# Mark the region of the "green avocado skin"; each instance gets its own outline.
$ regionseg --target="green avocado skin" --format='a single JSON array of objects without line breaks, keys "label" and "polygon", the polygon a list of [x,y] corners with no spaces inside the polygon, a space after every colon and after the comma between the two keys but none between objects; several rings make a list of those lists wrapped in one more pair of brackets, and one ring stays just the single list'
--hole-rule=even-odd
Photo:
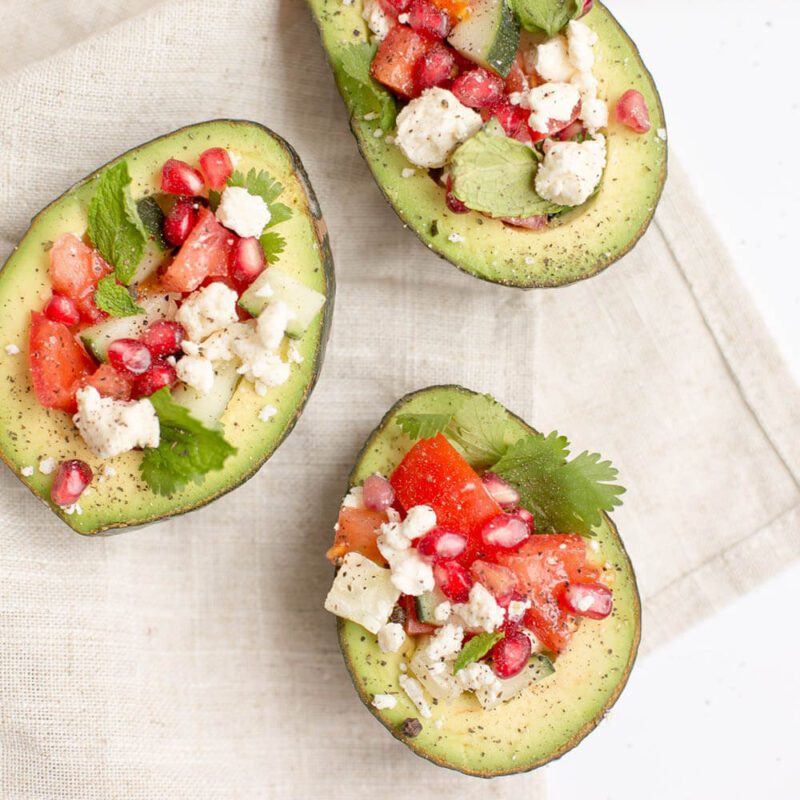
[{"label": "green avocado skin", "polygon": [[[556,659],[554,674],[535,684],[510,701],[486,712],[474,698],[464,695],[452,704],[435,704],[432,719],[423,719],[399,686],[400,664],[410,662],[414,647],[409,640],[398,654],[382,654],[375,637],[353,622],[338,620],[339,642],[350,676],[361,700],[390,733],[422,757],[447,768],[478,777],[491,777],[529,771],[563,755],[593,730],[621,693],[634,662],[640,638],[641,605],[632,567],[614,523],[607,517],[593,532],[607,561],[615,567],[614,612],[604,621],[583,620],[568,649]],[[366,442],[349,477],[348,489],[376,472],[389,475],[413,443],[394,422],[403,413],[452,413],[472,392],[460,386],[431,386],[403,397],[388,412]],[[535,431],[512,412],[507,412],[508,432],[517,436]],[[392,710],[379,710],[370,705],[375,694],[391,693],[398,699]],[[419,718],[423,729],[415,738],[405,735],[402,722],[409,718]]]},{"label": "green avocado skin", "polygon": [[[139,477],[140,452],[131,452],[101,463],[85,446],[70,418],[62,412],[41,408],[34,397],[27,365],[30,311],[40,311],[51,289],[48,273],[50,244],[64,232],[83,233],[86,229],[88,205],[101,169],[89,175],[40,212],[0,273],[0,342],[17,344],[20,355],[0,360],[0,456],[31,491],[78,533],[89,535],[117,532],[199,508],[248,480],[261,466],[293,429],[317,380],[323,359],[333,312],[335,285],[333,263],[326,228],[316,197],[297,154],[283,138],[255,122],[217,119],[180,129],[127,152],[111,163],[126,160],[131,174],[133,195],[136,199],[159,191],[158,178],[162,164],[171,156],[196,164],[200,153],[211,147],[224,147],[241,158],[237,169],[266,170],[285,187],[281,198],[293,211],[292,217],[276,229],[288,242],[278,265],[306,285],[326,295],[324,308],[297,344],[304,361],[294,367],[289,381],[262,399],[242,380],[222,419],[226,437],[238,450],[220,471],[209,473],[200,484],[191,483],[171,497],[156,495]],[[95,474],[91,492],[80,499],[82,513],[67,514],[48,500],[53,477],[36,468],[42,458],[66,459],[79,458],[89,463]],[[260,421],[257,414],[268,402],[279,411],[268,423]],[[114,468],[113,478],[102,475],[106,463]],[[34,467],[32,476],[22,474],[24,467]]]},{"label": "green avocado skin", "polygon": [[[558,287],[594,276],[627,253],[645,232],[653,216],[666,179],[667,161],[666,136],[664,113],[653,79],[643,64],[638,49],[606,7],[599,3],[582,19],[597,32],[595,75],[599,78],[601,96],[608,99],[611,119],[608,131],[609,163],[599,192],[583,206],[560,217],[557,224],[539,232],[515,228],[476,213],[454,214],[446,208],[444,188],[430,177],[426,170],[417,168],[409,178],[403,172],[414,167],[384,135],[374,135],[381,124],[346,87],[347,81],[342,69],[342,55],[351,45],[363,44],[369,34],[361,13],[361,0],[347,6],[336,0],[308,0],[335,78],[350,115],[350,124],[361,152],[384,195],[404,223],[412,229],[427,247],[466,273],[491,282],[519,288]],[[638,135],[616,122],[612,109],[620,96],[631,87],[643,93],[650,112],[652,127],[648,134]],[[376,93],[389,96],[385,89],[375,84]]]}]

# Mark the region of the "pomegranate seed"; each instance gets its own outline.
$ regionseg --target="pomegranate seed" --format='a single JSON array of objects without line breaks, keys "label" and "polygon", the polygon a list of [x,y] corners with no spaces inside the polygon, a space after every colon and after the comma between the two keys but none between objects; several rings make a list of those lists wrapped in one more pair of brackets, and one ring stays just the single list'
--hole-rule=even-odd
[{"label": "pomegranate seed", "polygon": [[389,13],[394,13],[395,15],[406,12],[410,7],[413,0],[382,0],[382,4]]},{"label": "pomegranate seed", "polygon": [[91,482],[93,478],[93,472],[89,465],[80,460],[65,460],[59,465],[51,489],[51,499],[55,504],[63,507],[74,504]]},{"label": "pomegranate seed", "polygon": [[493,671],[500,678],[507,679],[519,674],[526,666],[530,657],[532,648],[531,641],[524,632],[517,630],[511,630],[492,648],[491,653]]},{"label": "pomegranate seed", "polygon": [[474,108],[480,108],[494,105],[503,98],[504,85],[503,81],[499,76],[491,74],[483,68],[477,68],[460,74],[453,84],[452,91],[462,104]]},{"label": "pomegranate seed", "polygon": [[505,131],[506,135],[510,137],[526,143],[531,143],[531,136],[527,122],[530,115],[526,110],[512,104],[507,99],[503,99],[492,108],[491,116],[496,117]]},{"label": "pomegranate seed", "polygon": [[528,528],[530,533],[533,533],[535,527],[533,514],[525,508],[521,507],[518,507],[513,509],[509,509],[508,513],[523,522]]},{"label": "pomegranate seed", "polygon": [[502,507],[512,507],[518,505],[520,499],[520,495],[518,491],[506,481],[494,473],[488,472],[482,476],[482,481],[485,487],[494,500]]},{"label": "pomegranate seed", "polygon": [[532,230],[540,230],[548,227],[549,219],[547,215],[539,215],[525,218],[511,217],[504,217],[500,220],[510,226]]},{"label": "pomegranate seed", "polygon": [[513,548],[528,538],[530,534],[527,525],[515,516],[507,513],[502,513],[495,516],[484,525],[480,534],[483,541],[489,546],[507,549]]},{"label": "pomegranate seed", "polygon": [[585,134],[586,130],[582,122],[576,120],[566,127],[554,135],[554,138],[560,141],[567,141]]},{"label": "pomegranate seed", "polygon": [[363,502],[366,508],[375,511],[383,511],[390,507],[394,501],[395,497],[394,490],[389,481],[379,475],[371,475],[364,481],[363,488]]},{"label": "pomegranate seed", "polygon": [[583,0],[582,7],[580,13],[577,17],[581,17],[589,13],[593,6],[593,0]]},{"label": "pomegranate seed", "polygon": [[181,343],[185,337],[185,330],[180,323],[167,320],[157,320],[149,325],[142,334],[141,341],[148,349],[154,359],[173,354],[180,350]]},{"label": "pomegranate seed", "polygon": [[146,372],[151,366],[152,358],[150,351],[145,344],[135,339],[125,338],[113,341],[108,347],[107,354],[110,364],[122,373],[127,372],[133,375],[140,375]]},{"label": "pomegranate seed", "polygon": [[197,223],[198,217],[197,201],[190,198],[182,198],[177,201],[165,216],[163,224],[163,234],[168,243],[175,247],[181,247]]},{"label": "pomegranate seed", "polygon": [[619,122],[625,125],[638,133],[644,133],[650,130],[651,125],[650,121],[649,112],[643,95],[638,90],[627,90],[620,98],[616,107],[616,116]]},{"label": "pomegranate seed", "polygon": [[209,188],[216,191],[222,191],[233,172],[233,165],[227,151],[223,148],[210,148],[202,153],[199,158],[200,166],[206,182]]},{"label": "pomegranate seed", "polygon": [[613,605],[612,591],[602,584],[596,583],[589,584],[571,583],[564,592],[561,601],[566,610],[575,615],[596,619],[604,619],[611,613]]},{"label": "pomegranate seed", "polygon": [[443,85],[450,81],[456,73],[456,64],[453,52],[440,42],[436,42],[433,46],[418,59],[414,65],[414,80],[417,93],[421,94],[426,89]]},{"label": "pomegranate seed", "polygon": [[170,364],[165,361],[157,361],[145,372],[136,379],[133,388],[133,397],[137,398],[148,397],[160,389],[173,385],[177,380],[177,374],[175,368]]},{"label": "pomegranate seed", "polygon": [[435,528],[420,539],[417,548],[420,554],[436,560],[453,560],[463,553],[467,545],[467,540],[464,535],[441,528]]},{"label": "pomegranate seed", "polygon": [[49,319],[56,322],[60,322],[68,326],[76,325],[80,320],[80,312],[75,302],[67,296],[54,293],[48,301],[44,308],[44,315]]},{"label": "pomegranate seed", "polygon": [[449,16],[445,11],[437,7],[427,0],[414,0],[409,9],[409,26],[419,33],[435,38],[442,39],[449,35],[451,31],[451,24]]},{"label": "pomegranate seed", "polygon": [[453,192],[447,192],[446,197],[446,204],[448,209],[453,213],[460,214],[469,213],[470,209],[460,200],[455,196]]},{"label": "pomegranate seed", "polygon": [[264,252],[259,240],[253,237],[237,239],[231,252],[231,275],[234,280],[243,287],[249,286],[266,268],[266,260]]},{"label": "pomegranate seed", "polygon": [[164,192],[177,195],[197,195],[204,189],[204,181],[200,172],[185,162],[171,158],[164,164],[161,174],[161,187]]},{"label": "pomegranate seed", "polygon": [[452,601],[458,603],[468,602],[469,592],[473,584],[473,580],[466,569],[455,561],[444,561],[436,564],[433,569],[436,584],[443,593]]}]

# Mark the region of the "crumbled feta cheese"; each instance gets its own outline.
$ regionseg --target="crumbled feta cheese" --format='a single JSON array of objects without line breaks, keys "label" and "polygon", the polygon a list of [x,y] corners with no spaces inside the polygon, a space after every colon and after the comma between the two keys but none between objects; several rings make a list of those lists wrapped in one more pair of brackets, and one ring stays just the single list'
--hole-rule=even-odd
[{"label": "crumbled feta cheese", "polygon": [[505,610],[499,606],[491,593],[481,583],[475,583],[470,590],[468,603],[454,605],[453,610],[463,621],[466,627],[470,629],[481,629],[491,633],[502,625],[505,617]]},{"label": "crumbled feta cheese", "polygon": [[120,401],[100,396],[96,389],[90,386],[78,391],[76,396],[78,411],[72,419],[88,447],[101,459],[110,458],[138,447],[157,447],[160,439],[160,428],[157,414],[150,400],[146,399],[130,402]]},{"label": "crumbled feta cheese", "polygon": [[434,620],[438,622],[445,622],[450,618],[452,611],[452,604],[448,601],[444,601],[437,605],[434,610]]},{"label": "crumbled feta cheese", "polygon": [[277,415],[278,411],[276,407],[272,405],[265,405],[260,411],[258,416],[260,421],[264,422],[268,422]]},{"label": "crumbled feta cheese", "polygon": [[10,343],[5,346],[5,352],[9,355],[13,356],[14,355],[18,355],[20,352],[20,348],[16,344]]},{"label": "crumbled feta cheese", "polygon": [[[184,352],[190,355],[201,354],[213,363],[221,361],[230,361],[235,359],[234,344],[238,340],[250,337],[253,333],[255,322],[236,322],[214,333],[206,339],[196,348],[196,352],[190,352],[184,348]],[[188,342],[184,341],[184,345]]]},{"label": "crumbled feta cheese", "polygon": [[582,142],[561,142],[547,141],[544,146],[545,157],[536,174],[535,187],[538,195],[559,205],[576,206],[586,201],[600,182],[606,162],[606,151],[605,138],[598,134],[596,139]]},{"label": "crumbled feta cheese", "polygon": [[379,0],[364,0],[364,4],[362,15],[375,39],[382,42],[386,37],[393,26],[393,21],[384,10]]},{"label": "crumbled feta cheese", "polygon": [[412,168],[403,168],[400,175],[404,178],[410,178],[416,174],[416,170]]},{"label": "crumbled feta cheese", "polygon": [[440,88],[431,88],[423,92],[421,96],[411,101],[398,115],[396,139],[397,144],[409,161],[419,166],[431,168],[444,166],[449,156],[458,145],[479,131],[483,124],[480,114],[464,105],[448,90]]},{"label": "crumbled feta cheese", "polygon": [[49,457],[47,457],[40,460],[39,465],[39,469],[42,474],[48,475],[55,471],[57,464],[56,460]]},{"label": "crumbled feta cheese", "polygon": [[567,32],[569,59],[576,70],[580,72],[591,70],[594,65],[594,56],[593,47],[598,39],[596,32],[583,22],[573,20],[568,23]]},{"label": "crumbled feta cheese", "polygon": [[377,694],[373,696],[372,704],[376,709],[383,710],[391,710],[396,706],[397,700],[395,696],[388,694]]},{"label": "crumbled feta cheese", "polygon": [[595,133],[598,129],[607,127],[609,117],[608,106],[605,101],[595,97],[587,99],[582,102],[580,117],[590,132]]},{"label": "crumbled feta cheese", "polygon": [[233,348],[235,353],[241,361],[241,365],[237,368],[237,372],[253,383],[257,394],[264,396],[268,388],[283,385],[291,375],[291,365],[281,359],[279,353],[264,347],[260,336],[255,332],[252,336],[239,339],[233,342]]},{"label": "crumbled feta cheese", "polygon": [[529,120],[530,127],[541,133],[548,133],[550,120],[565,121],[571,119],[573,111],[580,100],[580,93],[576,87],[568,83],[548,83],[535,87],[522,95],[520,102],[521,107],[532,110]]},{"label": "crumbled feta cheese", "polygon": [[430,718],[432,714],[430,707],[426,699],[421,685],[417,680],[407,675],[401,674],[399,678],[400,686],[419,711],[423,718]]},{"label": "crumbled feta cheese", "polygon": [[359,486],[356,486],[351,488],[345,497],[342,503],[342,507],[346,508],[361,509],[365,508],[363,501],[363,487]]},{"label": "crumbled feta cheese", "polygon": [[191,294],[182,304],[176,315],[176,320],[183,326],[186,331],[188,339],[198,343],[213,333],[238,320],[236,306],[238,298],[236,292],[221,282],[217,281]]},{"label": "crumbled feta cheese", "polygon": [[298,346],[295,341],[291,341],[289,345],[288,352],[288,359],[290,363],[302,364],[304,362],[304,358],[300,351]]},{"label": "crumbled feta cheese", "polygon": [[418,596],[432,590],[435,584],[432,566],[420,556],[416,549],[408,549],[396,553],[390,562],[392,583],[401,593],[413,596]]},{"label": "crumbled feta cheese", "polygon": [[266,350],[273,351],[278,349],[283,339],[288,324],[295,315],[284,301],[278,300],[267,305],[257,320],[257,331],[263,346]]},{"label": "crumbled feta cheese", "polygon": [[23,466],[20,471],[22,475],[26,477],[30,477],[34,474],[35,470],[33,466]]},{"label": "crumbled feta cheese", "polygon": [[452,233],[447,236],[449,242],[456,243],[463,243],[466,239],[460,234],[456,233]]},{"label": "crumbled feta cheese", "polygon": [[558,35],[541,44],[536,47],[533,65],[537,73],[546,81],[565,82],[569,80],[575,70],[574,66],[569,58],[567,41],[564,36]]},{"label": "crumbled feta cheese", "polygon": [[663,141],[667,141],[667,132],[665,128],[658,128],[656,132],[657,137]]},{"label": "crumbled feta cheese", "polygon": [[103,470],[102,476],[106,478],[110,478],[116,476],[117,472],[115,468],[110,465],[106,465]]},{"label": "crumbled feta cheese", "polygon": [[429,506],[425,505],[419,505],[411,508],[402,524],[403,534],[410,540],[416,539],[426,534],[435,528],[437,523],[435,511]]},{"label": "crumbled feta cheese", "polygon": [[83,510],[80,504],[78,502],[65,506],[61,506],[64,513],[71,516],[71,515],[75,514],[79,516],[83,514]]},{"label": "crumbled feta cheese", "polygon": [[215,375],[213,365],[211,361],[201,356],[185,356],[176,363],[177,377],[197,392],[201,396],[207,395],[213,387]]},{"label": "crumbled feta cheese", "polygon": [[377,546],[380,553],[387,561],[391,565],[397,554],[410,548],[410,540],[404,535],[401,522],[396,521],[391,521],[381,524],[380,532],[377,538]]},{"label": "crumbled feta cheese", "polygon": [[492,670],[487,664],[478,662],[472,662],[462,669],[456,674],[457,679],[462,689],[466,691],[475,691],[490,687],[497,681],[497,677]]},{"label": "crumbled feta cheese", "polygon": [[575,73],[569,81],[578,91],[581,97],[583,103],[596,97],[598,89],[598,81],[592,73],[587,71]]},{"label": "crumbled feta cheese", "polygon": [[242,187],[229,186],[223,192],[216,212],[216,216],[220,223],[244,238],[259,237],[271,218],[271,213],[267,204],[262,197],[252,194]]},{"label": "crumbled feta cheese", "polygon": [[441,627],[430,638],[426,646],[426,658],[430,663],[454,660],[462,648],[464,630],[461,626],[448,623]]},{"label": "crumbled feta cheese", "polygon": [[507,613],[510,621],[517,621],[521,620],[527,610],[531,605],[531,601],[522,601],[512,600],[508,606]]},{"label": "crumbled feta cheese", "polygon": [[399,15],[398,16],[398,22],[401,24],[405,25],[409,24],[410,19],[410,15],[407,13],[403,13]]},{"label": "crumbled feta cheese", "polygon": [[188,356],[198,356],[200,353],[200,345],[197,343],[187,339],[184,339],[181,343],[181,348],[184,354]]},{"label": "crumbled feta cheese", "polygon": [[381,627],[377,635],[378,644],[382,652],[387,653],[394,653],[399,651],[406,639],[406,634],[401,624],[390,622]]}]

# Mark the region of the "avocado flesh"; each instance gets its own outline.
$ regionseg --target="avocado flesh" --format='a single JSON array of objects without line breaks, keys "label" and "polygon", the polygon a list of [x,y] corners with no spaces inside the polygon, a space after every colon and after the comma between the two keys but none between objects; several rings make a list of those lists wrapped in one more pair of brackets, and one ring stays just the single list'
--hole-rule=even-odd
[{"label": "avocado flesh", "polygon": [[[373,135],[380,122],[363,120],[367,110],[357,107],[358,100],[343,90],[344,76],[340,65],[343,51],[352,44],[363,43],[368,33],[360,14],[361,2],[348,7],[337,0],[309,0],[324,46],[350,114],[350,124],[361,151],[388,201],[403,220],[431,249],[463,271],[494,283],[524,288],[561,286],[595,275],[628,252],[645,231],[652,218],[666,178],[667,147],[656,131],[666,128],[659,95],[634,43],[604,6],[598,3],[583,20],[598,34],[594,72],[599,81],[599,95],[609,102],[608,164],[598,193],[585,204],[565,214],[543,231],[515,229],[476,213],[454,214],[445,207],[445,189],[420,167],[412,177],[402,178],[402,170],[412,167],[397,147]],[[638,135],[616,121],[613,111],[617,99],[631,87],[643,93],[650,112],[652,127],[648,134]]]},{"label": "avocado flesh", "polygon": [[[515,698],[486,712],[472,695],[464,694],[451,703],[432,706],[433,718],[424,720],[399,686],[400,662],[410,663],[415,647],[409,638],[399,654],[382,653],[374,636],[355,623],[338,620],[339,643],[356,689],[366,706],[394,735],[421,756],[440,765],[473,775],[487,777],[522,772],[541,766],[572,748],[597,725],[624,687],[635,658],[640,636],[640,602],[633,570],[615,526],[607,516],[594,533],[606,560],[615,566],[613,614],[604,621],[582,620],[567,650],[555,659],[555,674],[536,683]],[[367,441],[350,477],[350,486],[360,484],[370,473],[390,474],[413,443],[393,421],[402,413],[445,413],[455,410],[471,392],[455,385],[427,388],[403,398],[393,407]],[[393,710],[379,710],[370,705],[374,694],[393,693],[399,701]],[[407,717],[419,718],[424,730],[415,738],[404,737],[399,727]],[[508,427],[514,434],[534,432],[531,427],[508,411]],[[433,723],[440,719],[443,725],[438,730]]]},{"label": "avocado flesh", "polygon": [[[334,280],[333,265],[324,223],[315,197],[298,158],[288,144],[267,129],[252,122],[221,120],[191,126],[157,139],[119,157],[128,161],[134,198],[158,190],[157,181],[162,164],[171,156],[196,163],[201,152],[212,146],[226,147],[241,157],[238,170],[264,169],[285,186],[281,199],[295,213],[277,228],[288,244],[280,259],[280,268],[328,297],[324,308],[296,344],[304,361],[293,366],[289,381],[260,398],[249,382],[241,381],[221,420],[227,440],[238,449],[221,470],[209,473],[200,485],[192,483],[168,498],[154,493],[139,477],[140,452],[130,452],[102,463],[85,445],[68,414],[39,406],[30,381],[27,344],[31,310],[40,310],[51,290],[47,249],[58,236],[66,232],[84,233],[87,225],[87,210],[98,172],[87,177],[37,215],[20,244],[0,273],[0,342],[18,344],[21,354],[0,359],[0,455],[28,487],[79,533],[88,534],[147,523],[200,507],[250,478],[291,431],[315,383],[321,365],[333,308]],[[83,514],[68,515],[48,501],[53,475],[44,475],[37,469],[40,458],[83,459],[94,469],[93,493],[80,499]],[[275,406],[279,413],[268,422],[258,420],[259,409],[268,404]],[[118,474],[103,481],[97,479],[108,463]],[[27,465],[36,468],[32,477],[22,477],[20,470]]]}]

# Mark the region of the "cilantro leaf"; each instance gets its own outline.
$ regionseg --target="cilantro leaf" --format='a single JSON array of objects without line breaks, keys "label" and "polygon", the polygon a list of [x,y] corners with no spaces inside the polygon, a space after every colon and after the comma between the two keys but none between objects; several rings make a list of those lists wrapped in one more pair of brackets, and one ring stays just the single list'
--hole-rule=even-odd
[{"label": "cilantro leaf", "polygon": [[408,436],[414,440],[430,438],[445,431],[452,419],[452,414],[409,414],[398,415],[395,421]]},{"label": "cilantro leaf", "polygon": [[488,653],[496,643],[505,637],[505,633],[501,631],[492,633],[484,632],[477,635],[464,645],[457,657],[454,666],[454,675],[462,669],[471,663],[478,661]]},{"label": "cilantro leaf", "polygon": [[148,234],[140,218],[130,191],[131,180],[126,162],[122,161],[106,169],[97,180],[97,186],[90,202],[88,212],[88,235],[94,246],[106,260],[115,268],[117,279],[127,285],[131,280],[141,259]]},{"label": "cilantro leaf", "polygon": [[221,469],[228,457],[236,454],[236,449],[225,440],[221,429],[209,429],[192,417],[187,409],[174,401],[168,389],[164,388],[150,396],[160,421],[160,442],[157,448],[146,448],[140,468],[142,478],[154,492],[163,495],[170,495],[181,489],[190,481],[200,483],[208,472]]},{"label": "cilantro leaf", "polygon": [[493,471],[513,485],[520,492],[522,505],[534,514],[538,531],[573,532],[591,536],[591,528],[601,523],[603,511],[610,511],[623,502],[618,498],[625,490],[622,486],[611,483],[617,478],[618,472],[609,461],[601,461],[601,455],[584,452],[569,461],[569,441],[555,432],[548,435],[532,434],[517,441],[493,467]]},{"label": "cilantro leaf", "polygon": [[99,309],[115,317],[131,316],[144,313],[144,309],[135,304],[128,289],[124,286],[117,282],[115,275],[111,274],[106,276],[99,281],[94,296],[94,302]]},{"label": "cilantro leaf", "polygon": [[229,186],[240,187],[244,188],[251,194],[262,197],[265,203],[269,206],[278,198],[283,191],[283,186],[264,171],[257,171],[253,167],[246,176],[236,170],[229,178],[227,184]]},{"label": "cilantro leaf", "polygon": [[567,25],[569,21],[579,16],[583,4],[577,0],[510,0],[523,29],[534,32],[542,31],[551,37],[556,35]]},{"label": "cilantro leaf", "polygon": [[286,245],[286,240],[278,232],[270,231],[261,235],[260,242],[265,255],[266,259],[269,264],[273,264],[279,261],[279,255],[284,252]]},{"label": "cilantro leaf", "polygon": [[292,217],[292,211],[289,207],[282,203],[273,203],[270,207],[271,217],[269,222],[266,226],[267,229],[286,221]]},{"label": "cilantro leaf", "polygon": [[354,113],[362,118],[368,114],[375,114],[383,131],[394,128],[397,112],[396,102],[391,94],[373,79],[370,73],[370,67],[377,48],[376,44],[361,43],[354,44],[342,50],[339,60],[341,70],[338,74],[343,93],[351,100],[355,109]]}]

